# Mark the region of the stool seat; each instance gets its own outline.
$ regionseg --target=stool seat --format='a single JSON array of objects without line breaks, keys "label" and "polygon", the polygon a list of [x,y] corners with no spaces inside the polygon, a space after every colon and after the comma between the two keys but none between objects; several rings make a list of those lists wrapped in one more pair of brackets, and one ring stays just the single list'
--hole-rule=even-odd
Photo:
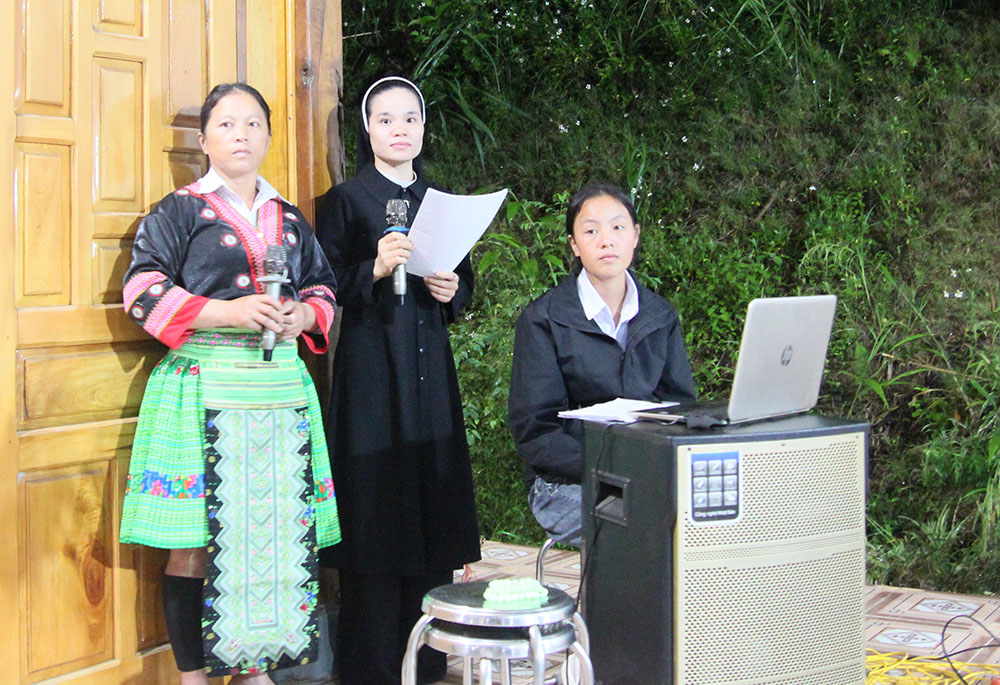
[{"label": "stool seat", "polygon": [[468,625],[503,627],[522,627],[554,623],[570,619],[575,611],[575,602],[568,594],[556,588],[547,586],[548,598],[539,607],[522,609],[499,606],[484,606],[483,594],[489,584],[487,580],[438,586],[425,595],[422,604],[422,611],[431,617]]},{"label": "stool seat", "polygon": [[502,603],[487,606],[483,595],[489,584],[486,580],[440,586],[427,593],[422,602],[423,615],[417,622],[410,633],[402,668],[402,685],[416,685],[416,654],[422,645],[447,653],[463,657],[463,682],[468,685],[473,682],[472,659],[480,659],[480,683],[492,683],[492,659],[501,661],[501,684],[511,683],[510,659],[531,659],[535,685],[543,685],[546,654],[569,649],[580,663],[582,683],[593,683],[593,673],[588,653],[589,640],[583,619],[575,610],[575,603],[569,595],[557,588],[546,586],[548,597],[538,605],[520,608]]}]

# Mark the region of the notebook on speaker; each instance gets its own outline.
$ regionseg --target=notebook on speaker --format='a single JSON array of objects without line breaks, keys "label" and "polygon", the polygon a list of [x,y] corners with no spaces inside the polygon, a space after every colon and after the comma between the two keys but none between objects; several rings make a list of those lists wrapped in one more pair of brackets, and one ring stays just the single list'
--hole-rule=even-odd
[{"label": "notebook on speaker", "polygon": [[636,418],[685,423],[693,427],[709,427],[764,419],[809,411],[817,402],[836,305],[836,295],[819,295],[755,299],[749,304],[729,400],[685,403],[632,412]]}]

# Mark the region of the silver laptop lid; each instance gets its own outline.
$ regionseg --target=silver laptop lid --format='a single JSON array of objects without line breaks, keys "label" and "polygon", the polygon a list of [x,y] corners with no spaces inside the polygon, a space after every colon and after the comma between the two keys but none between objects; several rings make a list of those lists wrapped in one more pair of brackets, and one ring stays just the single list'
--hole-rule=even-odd
[{"label": "silver laptop lid", "polygon": [[809,411],[817,402],[837,300],[835,295],[821,295],[755,299],[749,304],[728,407],[729,422],[737,422]]}]

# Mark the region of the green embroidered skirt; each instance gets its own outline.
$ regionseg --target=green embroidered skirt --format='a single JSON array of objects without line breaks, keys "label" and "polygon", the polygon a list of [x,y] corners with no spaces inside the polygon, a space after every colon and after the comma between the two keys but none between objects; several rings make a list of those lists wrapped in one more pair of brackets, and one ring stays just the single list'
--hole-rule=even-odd
[{"label": "green embroidered skirt", "polygon": [[197,332],[177,350],[170,352],[151,374],[140,411],[123,510],[120,541],[164,548],[208,547],[208,562],[203,621],[207,667],[210,675],[254,672],[305,663],[316,657],[317,548],[340,542],[340,529],[317,393],[293,343],[275,346],[272,362],[263,363],[256,333],[210,330]]},{"label": "green embroidered skirt", "polygon": [[180,349],[170,352],[152,372],[145,391],[133,446],[121,528],[121,541],[163,548],[188,548],[205,546],[209,541],[204,476],[208,448],[205,393],[236,402],[248,410],[296,407],[305,410],[302,426],[310,448],[313,512],[318,546],[323,547],[338,543],[340,535],[335,498],[319,405],[313,383],[293,344],[276,345],[272,363],[262,363],[257,333],[198,331]]}]

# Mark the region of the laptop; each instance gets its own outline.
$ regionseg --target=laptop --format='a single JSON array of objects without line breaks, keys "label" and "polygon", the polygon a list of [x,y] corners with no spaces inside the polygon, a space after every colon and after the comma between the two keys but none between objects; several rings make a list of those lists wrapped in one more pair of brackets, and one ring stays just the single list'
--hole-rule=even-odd
[{"label": "laptop", "polygon": [[747,422],[805,412],[814,407],[818,398],[836,305],[836,295],[820,295],[755,299],[749,304],[729,400],[710,402],[691,402],[631,412],[638,419],[649,419],[672,423],[683,422],[692,427],[701,428]]}]

